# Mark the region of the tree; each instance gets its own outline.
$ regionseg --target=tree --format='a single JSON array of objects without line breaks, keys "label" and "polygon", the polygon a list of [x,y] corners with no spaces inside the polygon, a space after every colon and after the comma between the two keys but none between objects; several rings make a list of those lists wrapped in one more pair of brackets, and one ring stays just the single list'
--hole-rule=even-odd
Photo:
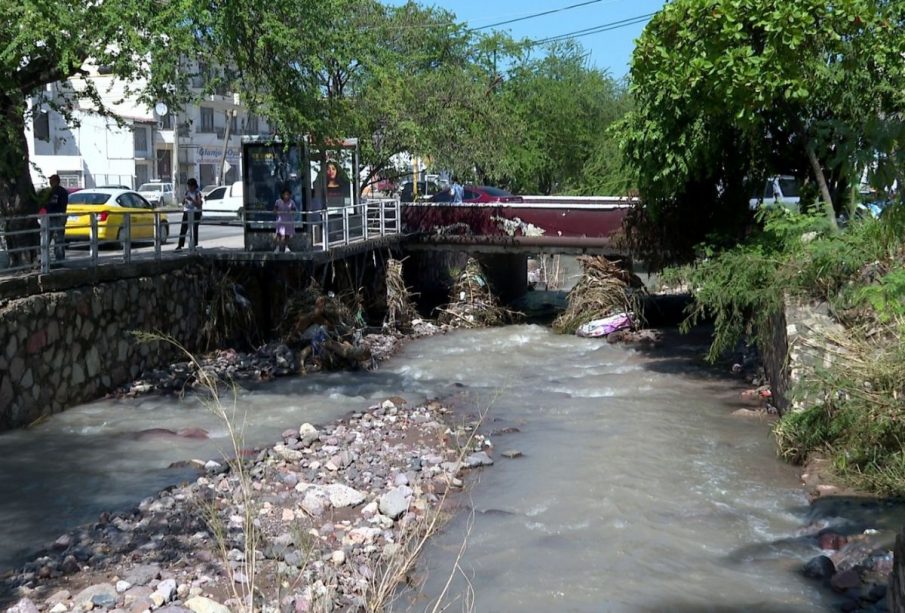
[{"label": "tree", "polygon": [[503,89],[510,120],[520,124],[519,135],[501,147],[508,159],[509,180],[513,189],[520,192],[549,194],[556,193],[595,192],[599,189],[616,189],[621,192],[628,186],[618,176],[621,172],[618,164],[612,165],[606,157],[612,152],[615,139],[606,132],[609,126],[624,115],[627,107],[627,96],[624,88],[605,73],[588,65],[584,49],[575,41],[550,45],[539,58],[528,57],[518,62],[509,70]]},{"label": "tree", "polygon": [[864,127],[872,122],[900,123],[904,85],[901,55],[902,3],[879,0],[844,0],[830,4],[816,0],[678,0],[668,4],[650,23],[637,43],[632,62],[632,89],[635,107],[620,126],[623,151],[635,174],[650,218],[679,224],[684,217],[690,230],[684,255],[690,255],[689,245],[716,230],[734,235],[743,224],[748,181],[767,174],[802,169],[816,181],[830,221],[835,224],[833,190],[858,180],[865,164],[892,149]]}]

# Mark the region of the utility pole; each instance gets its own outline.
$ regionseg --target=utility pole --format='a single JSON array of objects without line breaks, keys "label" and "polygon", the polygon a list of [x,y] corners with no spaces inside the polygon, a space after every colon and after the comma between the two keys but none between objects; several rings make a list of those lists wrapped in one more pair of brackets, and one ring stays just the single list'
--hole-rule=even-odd
[{"label": "utility pole", "polygon": [[218,185],[223,185],[225,177],[225,172],[224,168],[226,163],[227,153],[231,132],[232,121],[237,115],[237,109],[230,109],[225,111],[226,121],[225,135],[221,159],[219,164],[218,181]]}]

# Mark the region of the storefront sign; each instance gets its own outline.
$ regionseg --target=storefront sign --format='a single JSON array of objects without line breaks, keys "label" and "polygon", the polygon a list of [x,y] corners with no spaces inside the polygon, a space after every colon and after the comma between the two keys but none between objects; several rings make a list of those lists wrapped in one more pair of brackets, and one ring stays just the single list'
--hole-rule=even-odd
[{"label": "storefront sign", "polygon": [[[201,146],[196,149],[196,163],[201,164],[219,164],[223,157],[223,149],[220,147],[209,147]],[[226,151],[226,159],[232,166],[239,166],[240,152],[239,147],[229,147]]]}]

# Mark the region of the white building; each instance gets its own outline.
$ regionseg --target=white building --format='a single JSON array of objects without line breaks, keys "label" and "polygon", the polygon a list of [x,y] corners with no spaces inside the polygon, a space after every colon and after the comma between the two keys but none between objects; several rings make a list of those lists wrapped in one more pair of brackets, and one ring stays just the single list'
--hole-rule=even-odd
[{"label": "white building", "polygon": [[[244,109],[238,96],[224,90],[201,97],[204,84],[202,77],[190,77],[192,88],[199,100],[183,109],[169,110],[163,116],[139,103],[127,92],[124,81],[93,71],[87,78],[92,79],[106,106],[114,111],[124,125],[119,126],[116,121],[93,113],[91,105],[86,100],[74,114],[78,125],[70,126],[61,115],[44,104],[34,112],[26,130],[33,180],[36,186],[48,185],[47,177],[57,173],[65,187],[95,187],[103,185],[123,185],[134,188],[151,180],[173,180],[174,152],[178,147],[178,184],[183,186],[189,177],[195,177],[201,186],[218,183],[228,183],[240,179],[241,135],[266,135],[270,133],[267,123]],[[80,88],[80,78],[66,83],[47,86],[46,98],[57,98],[63,87]],[[206,66],[199,65],[194,72],[206,73]],[[223,161],[226,172],[221,178],[219,170]]]}]

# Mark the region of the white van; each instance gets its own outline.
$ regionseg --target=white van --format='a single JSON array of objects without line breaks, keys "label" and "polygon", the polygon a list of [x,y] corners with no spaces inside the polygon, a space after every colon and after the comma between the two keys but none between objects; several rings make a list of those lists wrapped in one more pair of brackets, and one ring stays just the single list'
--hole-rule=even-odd
[{"label": "white van", "polygon": [[766,179],[762,192],[751,197],[749,201],[749,210],[756,210],[762,206],[773,206],[780,204],[794,211],[798,211],[800,199],[800,184],[795,177],[788,175],[777,175]]},{"label": "white van", "polygon": [[244,209],[243,195],[244,191],[242,181],[237,181],[228,186],[219,186],[208,193],[204,200],[203,209],[203,219],[226,219],[230,220],[241,219]]}]

